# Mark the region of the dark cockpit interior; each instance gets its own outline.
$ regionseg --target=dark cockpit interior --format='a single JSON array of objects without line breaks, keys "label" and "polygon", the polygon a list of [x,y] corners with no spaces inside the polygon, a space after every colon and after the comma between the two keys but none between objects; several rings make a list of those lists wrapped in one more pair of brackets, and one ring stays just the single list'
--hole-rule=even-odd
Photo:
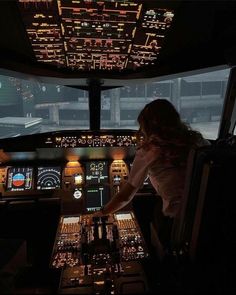
[{"label": "dark cockpit interior", "polygon": [[[0,0],[0,294],[130,294],[197,294],[205,292],[220,294],[236,292],[233,279],[235,274],[233,254],[235,242],[233,187],[234,179],[232,172],[236,164],[234,130],[236,119],[235,111],[236,57],[236,1],[159,0],[155,1],[133,0]],[[174,219],[172,230],[163,234],[170,239],[167,247],[159,230],[162,220],[157,217],[161,212],[162,200],[147,177],[131,202],[118,212],[101,217],[93,217],[93,213],[101,208],[118,193],[129,176],[138,143],[138,115],[146,104],[158,98],[167,99],[174,105],[182,120],[192,128],[201,132],[211,145],[192,152],[189,157],[181,215]]]}]

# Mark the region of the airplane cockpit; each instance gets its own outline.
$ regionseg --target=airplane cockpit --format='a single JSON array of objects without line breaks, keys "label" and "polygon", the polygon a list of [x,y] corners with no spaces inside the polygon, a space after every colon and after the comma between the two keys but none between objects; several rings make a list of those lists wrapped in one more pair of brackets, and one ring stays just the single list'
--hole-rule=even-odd
[{"label": "airplane cockpit", "polygon": [[[234,292],[235,259],[233,254],[235,242],[234,213],[234,171],[236,163],[235,140],[235,87],[236,83],[235,54],[236,28],[234,18],[236,11],[236,1],[194,1],[180,0],[174,1],[114,0],[9,0],[0,2],[0,287],[0,294],[168,294],[200,294],[204,292],[226,294]],[[122,188],[129,178],[134,158],[140,142],[138,116],[145,105],[157,99],[165,99],[173,104],[185,124],[200,132],[211,144],[189,152],[182,208],[169,233],[170,242],[166,248],[159,233],[161,198],[147,175],[130,203],[114,213],[98,217],[94,213],[102,209]]]}]

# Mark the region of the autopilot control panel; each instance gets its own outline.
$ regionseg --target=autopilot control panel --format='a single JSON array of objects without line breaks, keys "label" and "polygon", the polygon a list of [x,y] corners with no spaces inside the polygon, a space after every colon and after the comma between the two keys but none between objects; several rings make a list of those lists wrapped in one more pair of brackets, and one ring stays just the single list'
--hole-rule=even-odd
[{"label": "autopilot control panel", "polygon": [[129,294],[128,290],[132,287],[132,292],[137,289],[137,293],[147,293],[148,287],[145,272],[142,265],[142,261],[149,258],[149,254],[146,245],[135,217],[132,211],[124,211],[101,217],[95,217],[91,214],[86,214],[70,216],[61,216],[55,241],[51,261],[51,267],[62,270],[60,282],[60,294],[67,294],[73,292],[88,294]]}]

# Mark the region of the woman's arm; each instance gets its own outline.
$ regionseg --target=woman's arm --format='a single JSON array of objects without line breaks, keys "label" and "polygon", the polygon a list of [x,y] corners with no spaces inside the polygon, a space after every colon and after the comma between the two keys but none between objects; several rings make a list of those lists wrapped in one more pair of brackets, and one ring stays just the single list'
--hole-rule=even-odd
[{"label": "woman's arm", "polygon": [[124,207],[132,200],[138,188],[133,187],[130,183],[126,182],[127,183],[124,183],[119,192],[115,194],[115,196],[102,208],[101,212],[104,216],[105,215],[115,212]]},{"label": "woman's arm", "polygon": [[103,207],[102,207],[100,211],[94,213],[94,216],[98,216],[105,215],[112,213],[113,213],[126,206],[133,198],[135,194],[143,183],[143,182],[146,177],[148,169],[148,164],[149,164],[146,160],[146,151],[139,149],[141,150],[137,150],[133,163],[128,180],[128,181],[124,183],[121,187],[120,191]]},{"label": "woman's arm", "polygon": [[99,217],[105,215],[109,215],[107,214],[113,213],[126,206],[133,198],[138,188],[133,187],[130,183],[127,182],[123,184],[119,192],[115,194],[111,200],[104,206],[100,210],[93,213],[93,216],[95,216]]}]

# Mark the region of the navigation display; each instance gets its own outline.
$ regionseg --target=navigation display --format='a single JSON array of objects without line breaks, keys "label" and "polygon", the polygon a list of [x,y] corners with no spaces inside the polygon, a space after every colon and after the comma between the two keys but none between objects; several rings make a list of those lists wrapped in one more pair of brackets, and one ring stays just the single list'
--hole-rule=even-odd
[{"label": "navigation display", "polygon": [[10,191],[21,191],[33,189],[32,188],[33,172],[33,168],[31,167],[11,167],[8,169],[7,178],[7,190]]},{"label": "navigation display", "polygon": [[86,162],[85,166],[86,170],[86,181],[87,185],[94,184],[103,184],[107,182],[108,182],[108,163],[105,161],[88,161],[90,162]]},{"label": "navigation display", "polygon": [[61,168],[59,167],[40,167],[38,168],[37,185],[37,189],[47,190],[59,188],[61,187]]},{"label": "navigation display", "polygon": [[89,211],[93,211],[98,210],[109,201],[109,187],[104,186],[102,187],[90,187],[86,189],[86,209]]}]

